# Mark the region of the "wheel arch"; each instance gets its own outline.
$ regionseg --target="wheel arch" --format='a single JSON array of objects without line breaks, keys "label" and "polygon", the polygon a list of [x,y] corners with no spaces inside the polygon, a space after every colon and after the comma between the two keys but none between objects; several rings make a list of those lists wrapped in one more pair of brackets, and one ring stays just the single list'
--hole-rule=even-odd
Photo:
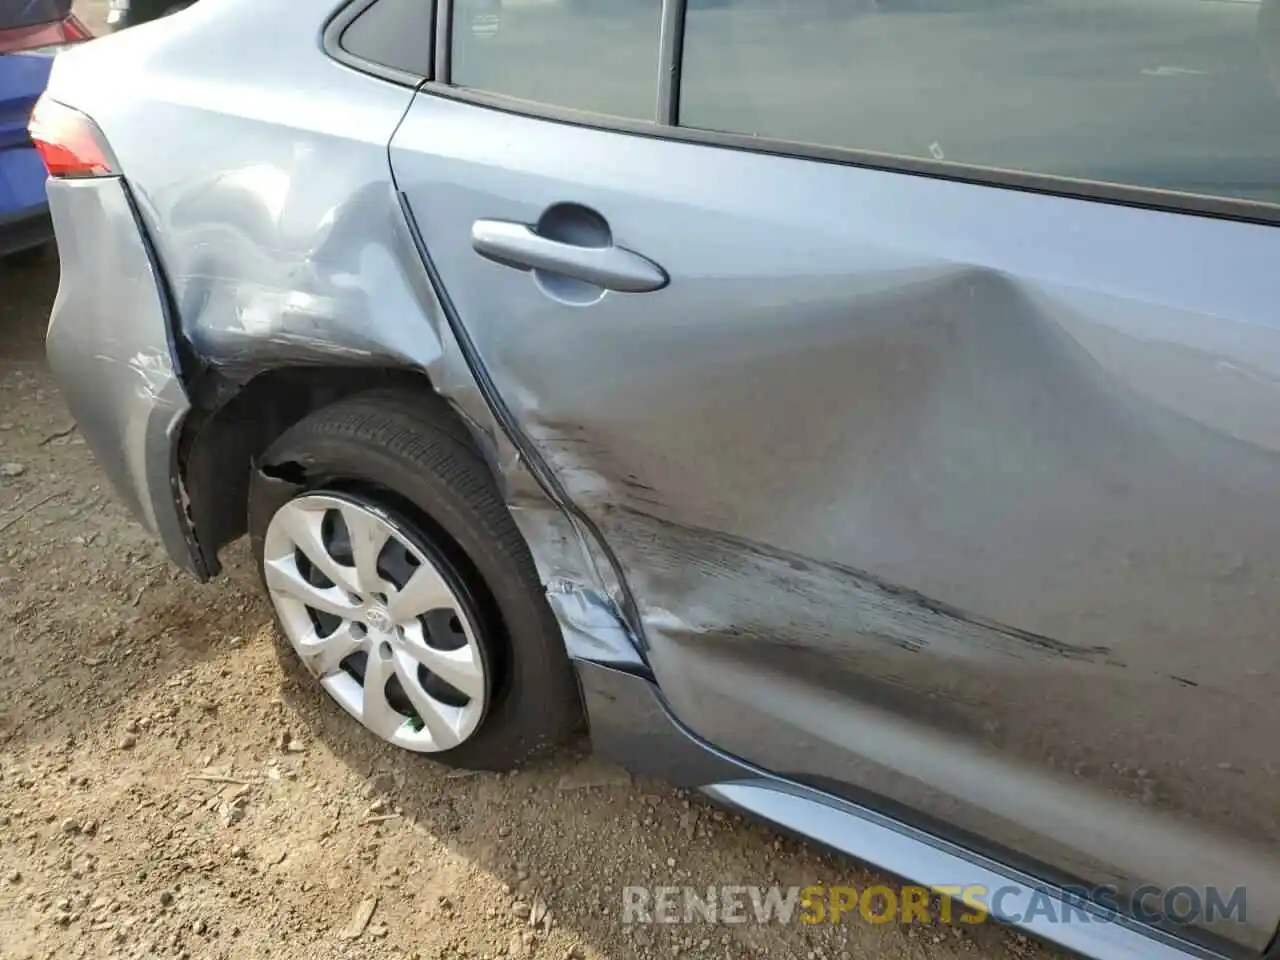
[{"label": "wheel arch", "polygon": [[500,479],[482,429],[467,419],[439,393],[427,371],[407,367],[327,366],[284,366],[267,369],[241,384],[231,383],[215,373],[205,379],[199,402],[184,425],[177,449],[188,513],[210,576],[220,572],[219,552],[247,532],[247,511],[251,477],[263,453],[288,429],[316,411],[355,394],[378,389],[396,389],[420,395],[425,403],[444,408],[480,451],[496,481]]}]

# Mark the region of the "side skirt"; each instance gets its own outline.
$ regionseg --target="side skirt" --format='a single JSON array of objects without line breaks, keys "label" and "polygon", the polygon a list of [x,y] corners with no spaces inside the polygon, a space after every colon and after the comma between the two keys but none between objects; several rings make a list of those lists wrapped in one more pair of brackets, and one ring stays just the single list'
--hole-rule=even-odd
[{"label": "side skirt", "polygon": [[642,677],[584,659],[575,661],[588,713],[594,750],[639,775],[652,776],[704,793],[711,799],[886,872],[928,887],[981,887],[988,892],[1002,891],[996,903],[986,898],[993,918],[1038,938],[1098,960],[1218,960],[1225,957],[1122,916],[913,827],[864,807],[770,774],[715,749],[682,726],[667,709],[657,685]]}]

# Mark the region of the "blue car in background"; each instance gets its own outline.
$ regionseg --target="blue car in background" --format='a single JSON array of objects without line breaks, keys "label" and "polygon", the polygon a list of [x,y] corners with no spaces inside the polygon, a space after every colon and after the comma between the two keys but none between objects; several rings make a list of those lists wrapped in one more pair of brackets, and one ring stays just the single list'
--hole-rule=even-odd
[{"label": "blue car in background", "polygon": [[89,29],[71,13],[72,0],[0,0],[0,258],[37,256],[52,236],[45,189],[47,172],[27,132],[32,109],[46,86],[54,56],[61,48],[93,38]]}]

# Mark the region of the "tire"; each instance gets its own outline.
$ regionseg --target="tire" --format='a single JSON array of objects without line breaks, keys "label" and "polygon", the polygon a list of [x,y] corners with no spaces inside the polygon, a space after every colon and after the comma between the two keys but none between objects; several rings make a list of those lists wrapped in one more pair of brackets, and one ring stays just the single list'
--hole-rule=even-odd
[{"label": "tire", "polygon": [[[478,611],[489,693],[484,716],[475,732],[458,745],[430,755],[445,764],[468,769],[507,770],[569,737],[580,725],[582,713],[575,677],[528,548],[500,496],[494,480],[466,430],[442,399],[424,392],[396,389],[359,393],[313,413],[278,437],[261,459],[266,465],[305,464],[305,476],[287,498],[330,491],[367,502],[408,524],[434,556],[444,556]],[[265,547],[268,528],[282,501],[262,489],[271,482],[255,469],[249,499],[249,529],[253,551],[265,587]],[[302,665],[281,626],[276,632],[280,655],[292,670]]]}]

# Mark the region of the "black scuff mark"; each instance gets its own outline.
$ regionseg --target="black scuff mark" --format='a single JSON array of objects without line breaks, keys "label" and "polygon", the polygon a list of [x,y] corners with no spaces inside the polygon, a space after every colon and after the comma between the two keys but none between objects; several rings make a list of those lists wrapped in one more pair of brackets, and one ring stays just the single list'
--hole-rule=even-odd
[{"label": "black scuff mark", "polygon": [[636,490],[645,491],[651,493],[657,493],[656,489],[652,486],[643,482],[633,474],[622,478],[622,483],[632,490]]},{"label": "black scuff mark", "polygon": [[847,657],[850,645],[871,648],[884,644],[906,651],[946,653],[959,657],[985,653],[1003,657],[1047,656],[1116,667],[1125,666],[1105,644],[1077,645],[984,617],[851,566],[808,558],[718,531],[684,525],[626,506],[611,504],[604,510],[603,526],[635,579],[647,581],[637,592],[674,613],[681,626],[669,622],[663,629],[670,639],[747,638],[794,650],[843,647]]}]

